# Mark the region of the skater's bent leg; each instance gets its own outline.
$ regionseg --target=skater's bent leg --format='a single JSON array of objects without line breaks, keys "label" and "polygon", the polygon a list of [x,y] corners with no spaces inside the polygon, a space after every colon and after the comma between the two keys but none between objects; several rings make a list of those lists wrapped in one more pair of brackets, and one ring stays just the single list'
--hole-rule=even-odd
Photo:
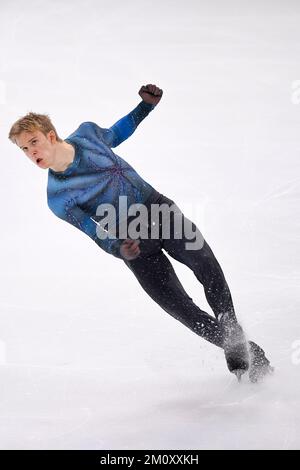
[{"label": "skater's bent leg", "polygon": [[163,252],[160,250],[151,254],[138,256],[135,260],[129,261],[123,260],[131,270],[140,284],[150,297],[164,309],[168,313],[203,338],[219,347],[223,348],[223,336],[219,324],[214,318],[199,308],[188,295],[184,289],[177,276],[170,261]]},{"label": "skater's bent leg", "polygon": [[[249,366],[249,356],[247,344],[243,331],[237,321],[230,292],[221,268],[211,249],[194,223],[187,219],[173,201],[161,195],[159,203],[167,205],[167,217],[164,213],[156,225],[159,227],[159,238],[161,242],[161,247],[167,251],[169,255],[192,269],[198,280],[203,284],[206,297],[217,319],[218,332],[217,337],[221,339],[220,344],[224,350],[228,368],[232,372],[239,374],[239,376],[247,370]],[[169,222],[169,237],[164,232],[164,218],[167,225]],[[188,229],[186,233],[186,226]]]},{"label": "skater's bent leg", "polygon": [[[162,239],[162,246],[170,256],[189,267],[203,286],[206,298],[215,315],[218,320],[225,316],[231,322],[237,323],[231,294],[222,269],[210,247],[195,224],[185,217],[178,207],[178,211],[176,217],[171,211],[170,218],[171,229],[169,238]],[[166,203],[170,206],[176,203],[164,196],[159,203]],[[176,238],[176,234],[180,231],[180,238]],[[194,234],[194,239],[191,238],[191,234]]]},{"label": "skater's bent leg", "polygon": [[196,277],[201,283],[203,285],[206,298],[215,315],[218,320],[225,316],[229,320],[233,322],[237,321],[234,309],[231,293],[220,265],[214,255],[210,247],[205,240],[202,248],[198,250],[192,251],[186,250],[177,243],[172,240],[166,242],[166,251],[173,257],[192,269]]},{"label": "skater's bent leg", "polygon": [[[167,252],[176,259],[191,268],[199,281],[203,284],[206,297],[218,321],[218,323],[223,339],[223,346],[228,367],[231,372],[236,373],[239,380],[243,373],[248,370],[250,361],[247,342],[243,330],[237,321],[229,288],[226,282],[223,272],[211,249],[204,239],[202,247],[195,250],[190,250],[186,248],[186,242],[185,238],[180,239],[170,238],[163,241],[163,245]],[[193,224],[196,230],[196,226]]]}]

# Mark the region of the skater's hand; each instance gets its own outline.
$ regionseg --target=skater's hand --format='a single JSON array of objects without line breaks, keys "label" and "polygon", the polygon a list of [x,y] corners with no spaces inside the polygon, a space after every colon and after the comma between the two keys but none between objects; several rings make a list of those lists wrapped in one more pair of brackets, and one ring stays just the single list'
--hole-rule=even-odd
[{"label": "skater's hand", "polygon": [[161,98],[163,93],[162,89],[158,88],[156,85],[150,84],[145,85],[147,86],[142,86],[140,90],[139,89],[139,94],[143,100],[147,103],[155,105],[157,105]]},{"label": "skater's hand", "polygon": [[140,253],[140,249],[139,246],[140,240],[125,239],[120,248],[120,253],[122,257],[129,261],[134,259],[138,257]]}]

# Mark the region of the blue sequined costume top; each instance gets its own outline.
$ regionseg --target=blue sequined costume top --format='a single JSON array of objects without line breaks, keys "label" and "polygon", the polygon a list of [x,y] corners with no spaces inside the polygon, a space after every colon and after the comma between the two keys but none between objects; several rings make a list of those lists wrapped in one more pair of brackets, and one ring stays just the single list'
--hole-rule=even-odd
[{"label": "blue sequined costume top", "polygon": [[155,189],[149,184],[122,158],[113,152],[112,148],[116,147],[129,137],[135,130],[140,122],[156,107],[141,100],[136,108],[109,128],[102,128],[93,122],[84,122],[71,134],[64,140],[75,147],[75,154],[73,162],[63,171],[59,172],[48,169],[47,199],[48,206],[55,215],[84,232],[108,253],[120,258],[119,248],[123,240],[110,238],[100,239],[97,235],[97,224],[94,219],[99,204],[108,203],[114,205],[118,217],[119,196],[127,196],[128,205],[136,203],[144,203]]}]

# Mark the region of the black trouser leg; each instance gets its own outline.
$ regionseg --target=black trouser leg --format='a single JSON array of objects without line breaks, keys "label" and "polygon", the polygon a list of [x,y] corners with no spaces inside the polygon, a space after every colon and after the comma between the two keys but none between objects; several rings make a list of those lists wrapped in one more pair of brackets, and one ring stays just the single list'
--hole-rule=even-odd
[{"label": "black trouser leg", "polygon": [[[176,206],[177,210],[171,213],[170,222],[171,228],[170,233],[170,237],[162,239],[162,248],[173,258],[189,267],[203,286],[206,298],[215,316],[218,320],[225,315],[227,319],[233,322],[237,322],[234,310],[231,294],[222,269],[210,247],[195,224],[185,217],[181,210]],[[175,202],[163,195],[159,199],[159,204],[166,203],[170,208]],[[181,226],[180,238],[176,238],[176,233]],[[187,233],[195,234],[193,239],[187,237],[192,237]],[[176,216],[180,224],[175,225]],[[193,242],[198,241],[198,243]]]},{"label": "black trouser leg", "polygon": [[130,268],[140,284],[150,297],[162,307],[168,313],[196,333],[217,346],[222,347],[223,339],[219,325],[215,318],[200,309],[187,294],[180,282],[169,260],[162,250],[158,249],[159,250],[145,257],[140,256],[134,260],[130,261],[125,261],[126,265]]},{"label": "black trouser leg", "polygon": [[190,268],[203,286],[206,298],[215,316],[219,320],[225,314],[227,318],[236,323],[236,319],[231,294],[229,288],[222,270],[210,247],[205,240],[202,248],[198,250],[192,251],[186,250],[181,246],[184,242],[180,240],[164,240],[163,246],[167,253],[175,259],[181,262]]},{"label": "black trouser leg", "polygon": [[[140,244],[141,254],[134,260],[125,262],[132,271],[145,291],[166,311],[205,339],[220,347],[223,345],[223,334],[219,324],[220,318],[224,315],[232,321],[236,321],[231,295],[222,270],[211,249],[202,236],[196,225],[187,219],[176,205],[177,210],[161,217],[159,224],[159,239],[151,239],[151,233],[149,229],[149,239],[142,239]],[[203,286],[207,300],[214,313],[216,319],[199,308],[188,295],[181,284],[170,261],[162,251],[162,248],[173,258],[189,267]],[[160,193],[160,197],[147,203],[150,214],[150,207],[151,203],[165,204],[169,207],[176,203]],[[162,228],[167,217],[170,222],[170,230],[168,238],[164,236]],[[188,249],[186,243],[192,244],[191,231],[196,234],[194,240],[198,240],[197,249]],[[180,237],[175,236],[181,226]],[[186,234],[186,227],[190,228],[189,235]],[[149,218],[149,228],[151,225],[151,219]]]}]

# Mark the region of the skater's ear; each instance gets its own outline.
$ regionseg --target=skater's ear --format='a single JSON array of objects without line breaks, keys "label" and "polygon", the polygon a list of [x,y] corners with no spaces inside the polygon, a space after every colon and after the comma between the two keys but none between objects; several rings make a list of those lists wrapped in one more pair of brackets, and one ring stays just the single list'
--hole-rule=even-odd
[{"label": "skater's ear", "polygon": [[54,131],[55,130],[53,130],[49,131],[46,135],[46,138],[53,144],[55,144],[57,141],[56,135]]}]

